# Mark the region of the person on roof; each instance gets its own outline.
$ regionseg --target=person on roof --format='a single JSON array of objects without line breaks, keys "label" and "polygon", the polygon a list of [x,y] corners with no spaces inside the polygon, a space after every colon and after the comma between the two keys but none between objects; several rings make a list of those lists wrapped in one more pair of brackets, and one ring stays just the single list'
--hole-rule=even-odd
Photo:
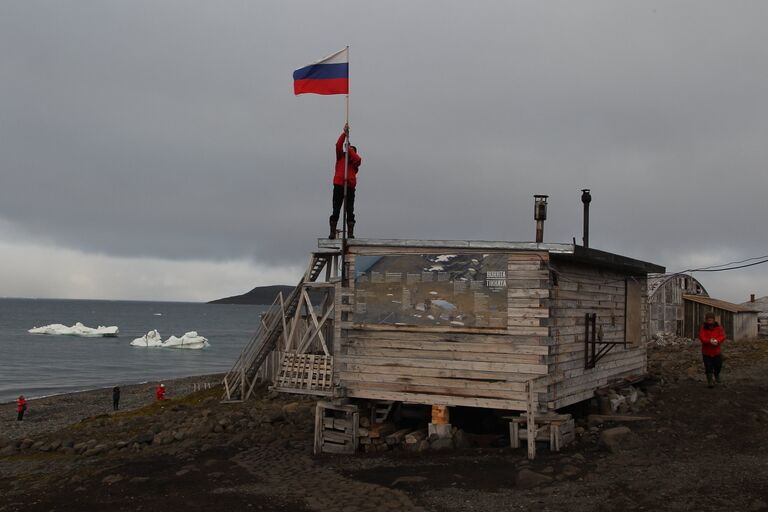
[{"label": "person on roof", "polygon": [[23,421],[23,417],[26,410],[27,410],[27,406],[25,398],[22,394],[21,394],[17,400],[17,421]]},{"label": "person on roof", "polygon": [[702,345],[702,353],[706,377],[708,383],[708,387],[713,388],[715,383],[721,383],[722,358],[721,347],[726,338],[725,330],[716,321],[713,313],[706,313],[705,320],[699,330],[698,337]]},{"label": "person on roof", "polygon": [[156,397],[157,401],[163,401],[165,397],[165,387],[162,383],[157,386],[156,391]]},{"label": "person on roof", "polygon": [[[344,145],[349,133],[349,125],[345,124],[344,129],[336,144],[336,157],[335,172],[333,180],[333,196],[332,203],[333,207],[332,214],[329,220],[330,228],[329,239],[336,239],[337,226],[344,198],[345,170],[345,156]],[[358,171],[361,163],[361,159],[355,146],[350,145],[347,160],[347,177],[346,206],[347,238],[354,238],[354,228],[355,224],[354,205]]]}]

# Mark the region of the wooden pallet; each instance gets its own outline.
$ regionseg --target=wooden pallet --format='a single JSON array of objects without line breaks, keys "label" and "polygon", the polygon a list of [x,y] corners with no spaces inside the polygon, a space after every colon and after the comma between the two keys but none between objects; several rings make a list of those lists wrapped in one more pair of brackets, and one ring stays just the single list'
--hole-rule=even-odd
[{"label": "wooden pallet", "polygon": [[357,451],[359,444],[358,426],[359,422],[359,414],[357,406],[349,404],[340,404],[327,401],[319,401],[316,407],[314,451],[315,456],[321,453],[346,454],[353,454]]},{"label": "wooden pallet", "polygon": [[[573,442],[575,438],[575,423],[570,414],[557,414],[547,413],[534,416],[534,441],[549,442],[550,451],[558,452],[564,447]],[[513,448],[519,448],[521,439],[529,440],[529,434],[530,426],[527,414],[524,413],[517,417],[508,417],[510,420],[510,446]],[[520,428],[521,424],[525,425],[525,429]]]},{"label": "wooden pallet", "polygon": [[283,392],[300,393],[324,396],[330,396],[332,392],[333,357],[328,355],[308,354],[301,354],[293,352],[285,352],[279,374],[272,389]]}]

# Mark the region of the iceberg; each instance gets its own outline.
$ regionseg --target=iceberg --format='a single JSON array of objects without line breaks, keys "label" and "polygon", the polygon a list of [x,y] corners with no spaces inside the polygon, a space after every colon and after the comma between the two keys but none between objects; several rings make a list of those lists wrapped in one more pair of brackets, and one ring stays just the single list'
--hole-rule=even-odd
[{"label": "iceberg", "polygon": [[210,346],[207,339],[201,336],[195,331],[191,331],[184,334],[181,338],[175,336],[171,336],[163,342],[160,333],[156,330],[152,330],[140,338],[134,339],[131,343],[132,346],[144,347],[163,348],[185,349],[196,350],[205,348]]},{"label": "iceberg", "polygon": [[76,324],[70,327],[62,324],[52,324],[40,327],[35,327],[28,330],[29,333],[34,334],[69,336],[92,337],[116,337],[119,332],[118,326],[100,326],[96,328],[87,327],[78,321]]},{"label": "iceberg", "polygon": [[180,338],[172,336],[165,341],[162,346],[167,348],[188,349],[202,349],[210,346],[206,338],[198,335],[197,331],[191,331],[186,333]]},{"label": "iceberg", "polygon": [[145,335],[139,338],[134,339],[130,344],[133,346],[146,347],[157,347],[162,346],[162,339],[160,333],[156,330],[151,330]]}]

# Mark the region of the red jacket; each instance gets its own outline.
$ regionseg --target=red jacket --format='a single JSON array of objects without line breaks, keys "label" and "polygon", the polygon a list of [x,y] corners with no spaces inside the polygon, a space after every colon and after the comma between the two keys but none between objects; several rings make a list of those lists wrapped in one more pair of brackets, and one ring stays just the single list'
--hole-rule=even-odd
[{"label": "red jacket", "polygon": [[[336,156],[335,173],[333,181],[333,185],[344,185],[345,164],[344,163],[344,149],[345,135],[343,132],[336,143]],[[348,187],[352,189],[356,188],[356,176],[361,163],[361,159],[354,149],[349,148],[348,169],[347,175],[348,177]]]},{"label": "red jacket", "polygon": [[[701,325],[698,336],[702,346],[702,353],[707,356],[718,356],[721,352],[721,344],[725,341],[726,337],[725,331],[718,323],[714,323],[711,328],[707,328],[706,323]],[[710,343],[711,338],[717,340],[717,346]]]},{"label": "red jacket", "polygon": [[159,385],[156,389],[156,399],[159,401],[164,399],[165,392],[165,388],[160,386]]},{"label": "red jacket", "polygon": [[26,408],[26,400],[23,398],[19,398],[17,401],[17,410],[18,412],[22,412],[27,409]]}]

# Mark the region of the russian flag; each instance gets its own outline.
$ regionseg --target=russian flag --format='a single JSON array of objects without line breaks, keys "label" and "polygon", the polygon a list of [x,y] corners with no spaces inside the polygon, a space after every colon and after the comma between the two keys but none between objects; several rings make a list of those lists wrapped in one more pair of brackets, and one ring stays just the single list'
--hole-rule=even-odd
[{"label": "russian flag", "polygon": [[293,74],[295,95],[310,93],[324,95],[349,94],[349,76],[348,47],[297,70]]}]

